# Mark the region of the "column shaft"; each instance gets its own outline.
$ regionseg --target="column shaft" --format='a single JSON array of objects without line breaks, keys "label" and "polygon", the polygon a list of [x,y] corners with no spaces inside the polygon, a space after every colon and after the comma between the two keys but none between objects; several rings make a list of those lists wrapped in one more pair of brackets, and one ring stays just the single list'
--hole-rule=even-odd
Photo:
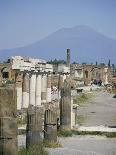
[{"label": "column shaft", "polygon": [[37,75],[36,84],[36,106],[40,106],[41,104],[41,75],[39,75],[41,74]]},{"label": "column shaft", "polygon": [[30,79],[30,93],[29,95],[30,97],[29,96],[30,104],[31,105],[35,106],[35,98],[36,84],[36,74],[31,74]]},{"label": "column shaft", "polygon": [[23,75],[23,99],[22,104],[23,102],[22,107],[23,108],[28,108],[29,104],[29,74],[27,73]]},{"label": "column shaft", "polygon": [[44,74],[42,77],[42,91],[41,95],[42,103],[46,103],[46,98],[47,84],[47,76]]},{"label": "column shaft", "polygon": [[51,75],[48,75],[47,78],[47,102],[51,102]]}]

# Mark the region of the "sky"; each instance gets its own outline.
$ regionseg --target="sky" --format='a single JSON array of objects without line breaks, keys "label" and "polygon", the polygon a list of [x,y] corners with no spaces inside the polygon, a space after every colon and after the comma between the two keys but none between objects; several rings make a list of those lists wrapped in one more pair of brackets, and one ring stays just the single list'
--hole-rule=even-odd
[{"label": "sky", "polygon": [[0,0],[0,50],[25,46],[40,40],[45,37],[61,28],[68,27],[73,27],[79,25],[87,25],[93,28],[97,31],[111,38],[116,38],[116,0]]}]

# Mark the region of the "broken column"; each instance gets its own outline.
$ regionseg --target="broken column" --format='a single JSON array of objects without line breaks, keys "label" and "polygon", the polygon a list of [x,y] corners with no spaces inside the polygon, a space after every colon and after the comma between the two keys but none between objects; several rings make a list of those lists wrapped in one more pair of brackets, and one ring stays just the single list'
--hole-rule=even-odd
[{"label": "broken column", "polygon": [[17,114],[16,99],[16,90],[15,90],[11,88],[0,88],[0,155],[18,155],[18,151],[17,138],[17,122],[16,118]]},{"label": "broken column", "polygon": [[64,81],[64,89],[63,87],[61,91],[61,95],[60,110],[60,120],[61,130],[70,130],[71,128],[71,113],[72,109],[71,100],[71,90],[70,86],[67,81]]},{"label": "broken column", "polygon": [[47,96],[46,97],[47,103],[51,102],[51,75],[48,75],[47,78]]},{"label": "broken column", "polygon": [[36,85],[36,75],[33,71],[30,76],[30,85],[29,98],[29,104],[35,106],[35,99]]},{"label": "broken column", "polygon": [[42,77],[42,86],[41,99],[42,104],[46,103],[46,98],[47,84],[47,78],[46,74],[43,74]]},{"label": "broken column", "polygon": [[36,106],[40,106],[41,104],[41,85],[42,75],[41,74],[37,74],[36,83]]},{"label": "broken column", "polygon": [[[42,130],[43,130],[42,128],[44,113],[43,107],[39,107],[29,106],[27,113],[27,122],[26,137],[26,148],[28,149],[30,146],[35,145],[41,142],[42,140]],[[39,145],[38,146],[39,148]]]},{"label": "broken column", "polygon": [[29,74],[28,73],[24,73],[23,76],[23,87],[22,85],[23,89],[23,95],[22,108],[28,108],[29,104]]},{"label": "broken column", "polygon": [[56,109],[50,109],[52,108],[49,109],[45,111],[44,124],[44,137],[46,141],[53,142],[57,142],[57,113]]}]

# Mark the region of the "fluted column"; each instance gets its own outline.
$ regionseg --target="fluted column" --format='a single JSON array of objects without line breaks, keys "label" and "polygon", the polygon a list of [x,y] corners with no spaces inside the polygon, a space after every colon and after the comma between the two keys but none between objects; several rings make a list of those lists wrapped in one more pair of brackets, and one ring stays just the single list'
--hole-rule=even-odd
[{"label": "fluted column", "polygon": [[30,78],[30,87],[29,100],[30,101],[29,104],[35,106],[35,98],[36,84],[36,74],[35,73],[31,73]]},{"label": "fluted column", "polygon": [[36,81],[36,106],[40,106],[41,104],[41,85],[42,75],[41,74],[37,74]]},{"label": "fluted column", "polygon": [[46,98],[47,84],[47,78],[46,74],[43,74],[42,79],[42,90],[41,95],[42,103],[46,103]]},{"label": "fluted column", "polygon": [[51,75],[48,75],[47,78],[47,102],[51,102]]},{"label": "fluted column", "polygon": [[28,108],[29,104],[29,74],[27,73],[26,72],[23,76],[23,93],[22,104],[23,102],[22,107],[23,108]]}]

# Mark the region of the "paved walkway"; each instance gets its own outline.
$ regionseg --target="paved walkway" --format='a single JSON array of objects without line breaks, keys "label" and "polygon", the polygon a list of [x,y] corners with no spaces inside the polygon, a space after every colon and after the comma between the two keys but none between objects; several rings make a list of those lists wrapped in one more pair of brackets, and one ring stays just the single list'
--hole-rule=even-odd
[{"label": "paved walkway", "polygon": [[83,106],[79,106],[78,109],[78,116],[79,116],[83,117],[83,121],[81,122],[82,126],[88,126],[86,127],[93,126],[105,126],[116,127],[116,98],[113,98],[114,95],[112,94],[110,94],[106,92],[100,91],[102,92],[97,92],[95,98],[88,104],[84,104]]},{"label": "paved walkway", "polygon": [[116,139],[109,139],[104,137],[96,136],[74,136],[76,137],[63,138],[59,138],[59,141],[62,143],[63,147],[64,148],[54,149],[49,149],[50,155],[116,155]]}]

